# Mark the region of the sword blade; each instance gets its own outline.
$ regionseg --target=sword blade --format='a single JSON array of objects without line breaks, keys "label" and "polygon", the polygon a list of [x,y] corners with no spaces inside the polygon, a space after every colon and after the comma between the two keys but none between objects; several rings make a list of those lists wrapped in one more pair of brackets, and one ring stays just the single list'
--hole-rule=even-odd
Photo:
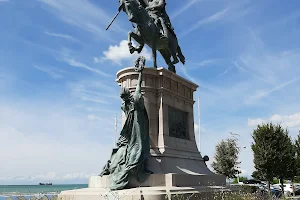
[{"label": "sword blade", "polygon": [[120,11],[118,11],[118,12],[114,17],[110,23],[107,27],[106,30],[110,29],[109,28],[115,20],[120,13]]}]

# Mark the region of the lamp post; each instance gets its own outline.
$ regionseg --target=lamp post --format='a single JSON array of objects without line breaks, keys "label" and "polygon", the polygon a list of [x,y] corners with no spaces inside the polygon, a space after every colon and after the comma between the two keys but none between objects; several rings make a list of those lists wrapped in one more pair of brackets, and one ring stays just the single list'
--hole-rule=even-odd
[{"label": "lamp post", "polygon": [[[235,136],[241,137],[239,134],[230,132],[230,135],[235,138],[235,139],[239,141],[239,140],[240,139]],[[239,149],[246,149],[246,146],[238,146]],[[237,182],[239,183],[240,182],[239,179],[239,172],[237,175]]]},{"label": "lamp post", "polygon": [[198,147],[200,154],[201,152],[200,143],[201,145],[200,140],[201,142],[200,137],[200,131],[201,133],[200,126],[200,97],[198,97],[198,134],[199,138],[197,139],[199,140],[198,143],[199,141],[198,146],[200,147]]},{"label": "lamp post", "polygon": [[[238,184],[240,182],[239,179],[239,171],[238,173],[237,178]],[[246,146],[243,146],[243,149],[246,149]]]}]

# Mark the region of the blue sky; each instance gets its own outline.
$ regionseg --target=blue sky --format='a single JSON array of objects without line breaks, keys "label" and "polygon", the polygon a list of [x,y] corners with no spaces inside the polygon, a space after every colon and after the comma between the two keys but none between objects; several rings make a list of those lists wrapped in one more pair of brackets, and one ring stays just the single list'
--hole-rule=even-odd
[{"label": "blue sky", "polygon": [[[76,0],[0,0],[0,72],[0,184],[12,184],[35,183],[39,181],[53,181],[54,183],[85,182],[90,175],[99,173],[103,165],[108,158],[114,141],[114,114],[120,114],[119,88],[115,82],[115,73],[124,67],[131,66],[136,56],[128,53],[126,41],[128,31],[132,29],[126,15],[122,12],[108,31],[104,31],[117,9],[118,1]],[[270,121],[279,122],[288,127],[293,137],[297,135],[300,124],[299,84],[300,80],[300,1],[291,0],[287,3],[277,0],[168,0],[167,9],[187,61],[185,65],[177,65],[177,73],[201,86],[194,97],[201,97],[201,153],[213,159],[215,145],[222,139],[230,137],[229,131],[239,134],[239,144],[247,148],[242,150],[240,158],[243,175],[251,175],[253,170],[252,155],[250,147],[252,130],[258,123]],[[148,47],[142,52],[148,59],[148,65],[152,66]],[[164,62],[159,57],[159,66],[165,67]]]}]

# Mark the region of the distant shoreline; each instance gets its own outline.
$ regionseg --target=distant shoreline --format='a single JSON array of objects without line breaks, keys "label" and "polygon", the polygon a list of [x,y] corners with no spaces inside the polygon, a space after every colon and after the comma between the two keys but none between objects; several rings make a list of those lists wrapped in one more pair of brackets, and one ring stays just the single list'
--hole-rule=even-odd
[{"label": "distant shoreline", "polygon": [[52,196],[58,194],[62,191],[78,189],[87,188],[89,184],[61,184],[45,185],[41,185],[38,184],[34,185],[0,185],[0,197],[1,195],[10,196],[21,196],[19,195],[25,196],[23,195],[30,196],[50,195]]}]

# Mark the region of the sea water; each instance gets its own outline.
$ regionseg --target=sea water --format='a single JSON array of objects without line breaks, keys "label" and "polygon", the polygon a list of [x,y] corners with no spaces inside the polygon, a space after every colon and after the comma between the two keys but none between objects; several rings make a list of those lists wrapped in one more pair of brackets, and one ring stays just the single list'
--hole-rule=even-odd
[{"label": "sea water", "polygon": [[28,200],[31,196],[35,196],[39,198],[40,198],[45,195],[49,196],[50,197],[61,192],[61,191],[77,189],[86,188],[89,186],[86,184],[66,184],[64,185],[0,185],[0,200],[4,200],[9,197],[11,197],[15,200],[17,196],[25,196]]}]

